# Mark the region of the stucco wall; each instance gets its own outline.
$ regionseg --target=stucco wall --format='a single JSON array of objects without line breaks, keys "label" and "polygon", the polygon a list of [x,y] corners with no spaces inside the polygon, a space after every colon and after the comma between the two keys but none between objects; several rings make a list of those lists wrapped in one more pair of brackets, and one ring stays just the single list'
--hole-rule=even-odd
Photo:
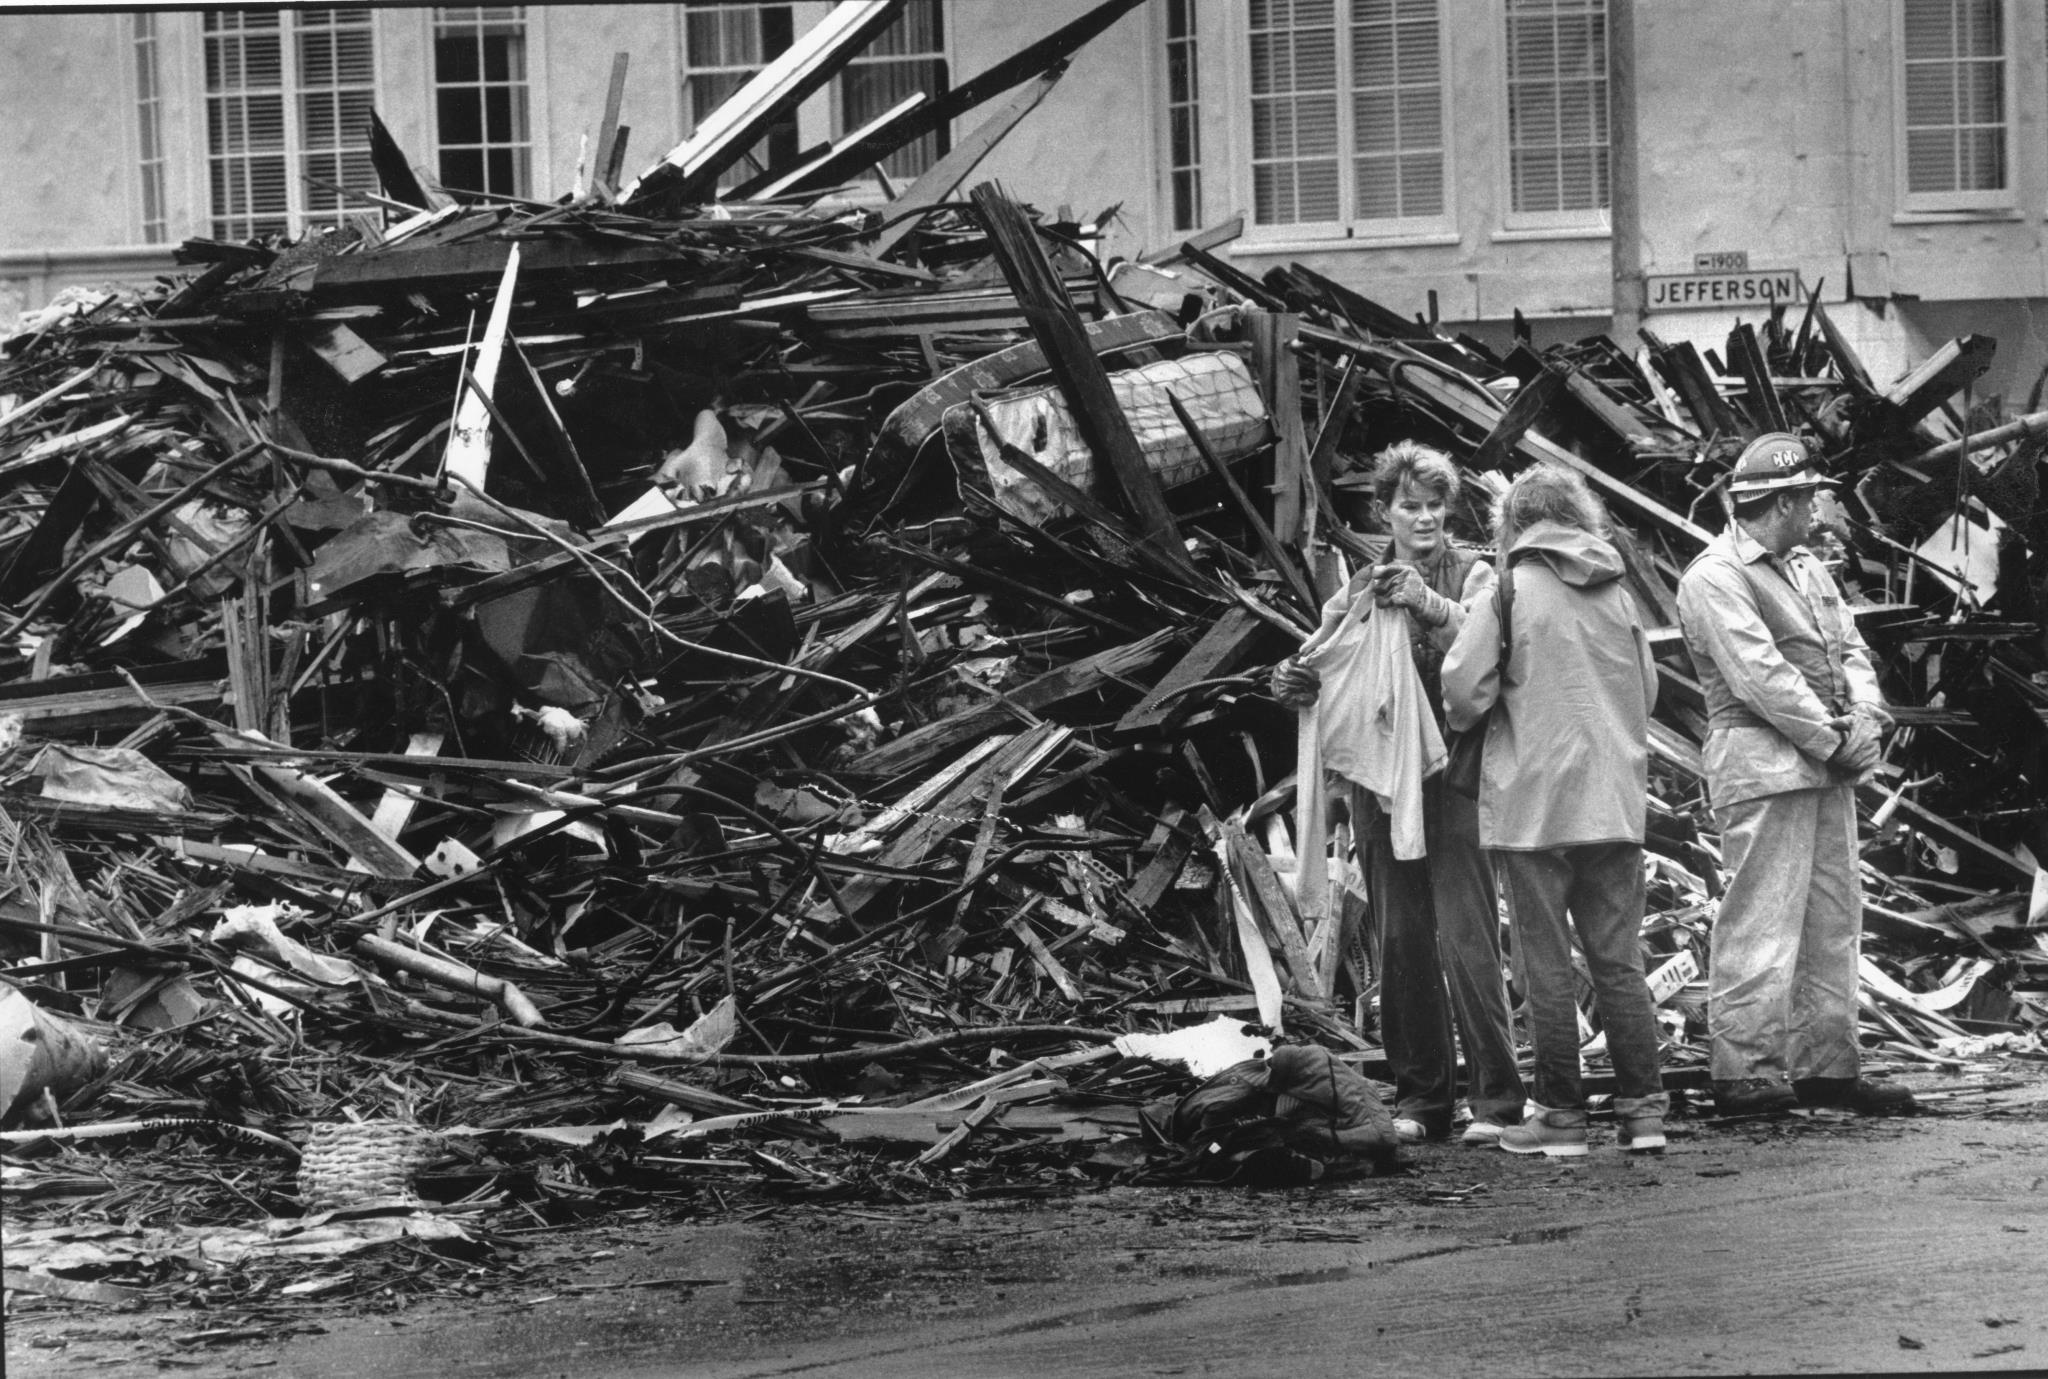
[{"label": "stucco wall", "polygon": [[133,97],[125,64],[131,54],[126,17],[107,13],[14,14],[0,17],[0,169],[5,171],[4,194],[0,194],[0,248],[52,248],[129,243],[140,239],[140,220],[131,198],[136,162],[130,116]]}]

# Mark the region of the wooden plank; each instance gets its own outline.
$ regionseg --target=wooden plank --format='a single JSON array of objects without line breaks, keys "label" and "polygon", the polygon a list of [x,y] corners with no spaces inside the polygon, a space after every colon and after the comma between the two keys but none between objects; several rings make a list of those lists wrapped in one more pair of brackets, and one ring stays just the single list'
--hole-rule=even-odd
[{"label": "wooden plank", "polygon": [[[1175,634],[1165,630],[1133,643],[1114,647],[1057,667],[1003,694],[1004,701],[1033,713],[1143,670],[1162,656]],[[914,730],[862,757],[847,768],[850,774],[884,779],[915,768],[920,762],[959,743],[1000,730],[1014,719],[1001,705],[973,706]]]},{"label": "wooden plank", "polygon": [[1143,534],[1142,539],[1168,566],[1196,578],[1176,522],[1109,382],[1107,372],[1087,340],[1082,323],[1023,210],[994,183],[982,183],[970,196],[988,234],[991,248],[1045,353],[1050,367],[1087,446],[1107,467]]},{"label": "wooden plank", "polygon": [[619,120],[630,54],[625,51],[615,52],[593,161],[593,193],[601,199],[609,200],[615,192],[614,169],[618,162]]},{"label": "wooden plank", "polygon": [[379,371],[389,363],[387,357],[370,345],[342,321],[312,323],[302,334],[303,343],[346,385],[351,385]]},{"label": "wooden plank", "polygon": [[1597,422],[1625,445],[1637,440],[1653,442],[1658,439],[1633,409],[1615,400],[1602,385],[1578,368],[1567,365],[1563,371],[1565,387],[1572,397],[1594,417]]},{"label": "wooden plank", "polygon": [[[1296,559],[1264,521],[1249,497],[1214,451],[1177,395],[1167,390],[1169,403],[1200,456],[1245,519],[1268,561],[1300,602],[1300,611],[1310,619],[1315,618],[1321,602],[1310,587]],[[1298,498],[1308,497],[1307,512],[1314,512],[1313,493],[1305,490],[1302,482],[1306,470],[1299,464],[1299,450],[1292,481]],[[1297,422],[1299,418],[1299,407],[1291,407]],[[1297,519],[1297,529],[1307,525]]]},{"label": "wooden plank", "polygon": [[1151,858],[1133,881],[1125,896],[1126,901],[1143,913],[1156,904],[1179,874],[1193,848],[1194,835],[1180,825],[1187,815],[1180,805],[1169,805],[1156,822],[1153,839],[1147,839],[1153,850]]},{"label": "wooden plank", "polygon": [[1753,325],[1743,321],[1731,331],[1729,338],[1730,363],[1747,385],[1745,398],[1757,427],[1763,431],[1785,432],[1789,429],[1782,403],[1778,396]]},{"label": "wooden plank", "polygon": [[1178,692],[1197,682],[1229,673],[1247,652],[1264,627],[1258,618],[1244,607],[1233,605],[1225,610],[1202,637],[1115,726],[1118,734],[1152,729],[1165,722],[1174,711]]},{"label": "wooden plank", "polygon": [[1652,362],[1678,396],[1692,420],[1693,429],[1704,439],[1712,436],[1733,437],[1743,434],[1743,428],[1731,405],[1720,393],[1694,345],[1687,340],[1670,346],[1646,328],[1642,333],[1649,345]]},{"label": "wooden plank", "polygon": [[1228,907],[1253,991],[1261,1023],[1277,1033],[1284,1031],[1284,998],[1270,950],[1230,862],[1229,848],[1219,821],[1206,805],[1200,808],[1199,818],[1217,862]]},{"label": "wooden plank", "polygon": [[1221,821],[1221,827],[1229,848],[1243,872],[1266,925],[1278,943],[1297,992],[1314,1002],[1323,999],[1318,970],[1308,956],[1298,913],[1263,849],[1250,839],[1234,816]]},{"label": "wooden plank", "polygon": [[1949,341],[1883,393],[1885,400],[1904,424],[1910,425],[1930,413],[1989,368],[1996,350],[1996,340],[1986,336],[1970,334]]},{"label": "wooden plank", "polygon": [[[362,863],[371,874],[392,879],[413,878],[420,868],[420,860],[400,845],[383,836],[366,817],[324,783],[288,765],[271,765],[252,762],[246,769],[249,780],[261,783],[265,793],[350,857]],[[239,740],[232,735],[214,734],[223,747],[235,747]]]},{"label": "wooden plank", "polygon": [[1495,422],[1468,462],[1472,469],[1484,471],[1502,468],[1525,434],[1565,391],[1565,375],[1561,368],[1546,366],[1533,381],[1526,382],[1516,391],[1507,408]]},{"label": "wooden plank", "polygon": [[1019,940],[1031,958],[1045,973],[1068,1001],[1078,1003],[1085,998],[1084,992],[1045,944],[1031,928],[1027,916],[1042,902],[1042,897],[1033,897],[1021,910],[1004,921],[1004,927]]},{"label": "wooden plank", "polygon": [[739,161],[775,121],[823,86],[886,27],[897,20],[906,0],[843,0],[783,52],[768,63],[698,125],[691,135],[621,192],[622,200],[631,198],[644,186],[672,193],[679,201],[710,195],[720,174]]},{"label": "wooden plank", "polygon": [[[1300,331],[1300,317],[1294,313],[1250,312],[1246,318],[1258,383],[1266,400],[1275,429],[1274,472],[1271,499],[1271,530],[1283,542],[1298,547],[1302,544],[1306,515],[1313,510],[1313,498],[1305,490],[1308,454],[1302,410],[1299,366],[1294,347]],[[1309,611],[1313,614],[1315,603],[1310,598]]]},{"label": "wooden plank", "polygon": [[859,175],[894,151],[953,121],[1013,88],[1053,71],[1084,45],[1139,5],[1143,0],[1105,0],[1081,16],[935,98],[902,123],[833,151],[831,158],[790,185],[790,191],[820,190]]},{"label": "wooden plank", "polygon": [[[974,807],[994,780],[1006,786],[1029,775],[1071,738],[1072,730],[1049,724],[992,742],[968,755],[976,763],[972,769],[956,775],[951,787],[932,796],[928,804],[918,806],[908,825],[872,859],[880,867],[899,870],[919,865],[938,842],[974,821]],[[861,876],[841,890],[847,913],[856,915],[894,882],[889,877]]]},{"label": "wooden plank", "polygon": [[950,150],[883,210],[885,219],[892,221],[877,237],[870,251],[876,259],[885,258],[921,221],[915,213],[945,202],[1002,139],[1051,92],[1065,68],[1061,64],[1031,83]]}]

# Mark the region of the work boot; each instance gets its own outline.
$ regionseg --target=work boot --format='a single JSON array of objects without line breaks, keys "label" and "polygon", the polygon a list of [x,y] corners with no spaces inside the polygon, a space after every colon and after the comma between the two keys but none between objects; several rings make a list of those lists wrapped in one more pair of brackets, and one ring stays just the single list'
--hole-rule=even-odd
[{"label": "work boot", "polygon": [[1782,1112],[1794,1109],[1801,1099],[1788,1084],[1764,1078],[1747,1078],[1727,1081],[1717,1080],[1712,1083],[1716,1113],[1723,1116]]},{"label": "work boot", "polygon": [[1589,1154],[1586,1112],[1582,1109],[1561,1109],[1541,1107],[1532,1102],[1520,1125],[1503,1127],[1498,1142],[1500,1148],[1514,1154],[1541,1154],[1551,1157],[1579,1157]]},{"label": "work boot", "polygon": [[1617,1116],[1617,1142],[1625,1152],[1660,1154],[1664,1151],[1667,1141],[1661,1116],[1650,1114],[1634,1116]]},{"label": "work boot", "polygon": [[1849,1078],[1795,1078],[1792,1088],[1800,1104],[1811,1107],[1838,1107],[1869,1115],[1910,1114],[1918,1110],[1917,1100],[1907,1088],[1857,1077]]}]

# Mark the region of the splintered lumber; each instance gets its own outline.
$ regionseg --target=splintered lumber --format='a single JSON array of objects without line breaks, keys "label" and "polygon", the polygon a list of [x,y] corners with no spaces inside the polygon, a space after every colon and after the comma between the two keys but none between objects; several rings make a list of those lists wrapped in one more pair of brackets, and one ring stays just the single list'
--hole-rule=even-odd
[{"label": "splintered lumber", "polygon": [[[1143,0],[1105,0],[1083,15],[921,106],[901,122],[833,149],[826,160],[808,169],[786,187],[789,191],[821,190],[858,175],[896,151],[932,131],[948,126],[975,108],[1021,84],[1061,71],[1075,52],[1139,4]],[[970,138],[975,140],[1006,117],[1002,113],[985,122]],[[967,174],[963,172],[952,180],[955,186]],[[899,207],[893,203],[888,212],[893,216]]]},{"label": "splintered lumber", "polygon": [[698,125],[690,137],[670,151],[657,165],[620,191],[627,201],[661,168],[680,174],[674,189],[679,199],[701,195],[765,133],[771,124],[825,84],[873,38],[897,18],[906,0],[842,0],[818,23],[767,64]]},{"label": "splintered lumber", "polygon": [[[1280,541],[1299,546],[1308,512],[1313,512],[1313,495],[1305,487],[1308,481],[1308,452],[1301,406],[1289,403],[1301,395],[1299,368],[1294,349],[1301,322],[1297,314],[1258,312],[1247,317],[1254,361],[1264,397],[1276,400],[1272,407],[1276,436],[1273,459],[1274,465],[1271,531]],[[1298,573],[1283,558],[1278,567],[1299,579]],[[1183,411],[1180,416],[1193,435],[1195,429]],[[1309,610],[1313,611],[1316,601],[1308,599]]]},{"label": "splintered lumber", "polygon": [[1199,812],[1200,823],[1208,837],[1221,876],[1240,949],[1251,983],[1261,1023],[1277,1033],[1283,1031],[1284,997],[1267,941],[1241,885],[1232,862],[1230,844],[1221,824],[1205,804]]},{"label": "splintered lumber", "polygon": [[983,183],[970,196],[989,233],[991,247],[1041,346],[1087,444],[1100,462],[1104,460],[1144,534],[1142,541],[1169,565],[1193,575],[1175,519],[1110,386],[1106,370],[1088,344],[1084,328],[1022,209],[993,183]]},{"label": "splintered lumber", "polygon": [[1502,468],[1517,448],[1528,430],[1551,408],[1566,386],[1566,375],[1562,368],[1547,364],[1535,378],[1524,383],[1472,454],[1469,464],[1474,469],[1484,471]]},{"label": "splintered lumber", "polygon": [[1746,322],[1737,325],[1729,336],[1730,363],[1747,384],[1746,397],[1753,420],[1760,431],[1784,432],[1788,429],[1784,410],[1774,385],[1753,325]]},{"label": "splintered lumber", "polygon": [[521,250],[516,244],[508,252],[490,316],[460,397],[443,462],[447,476],[480,491],[487,480],[491,457],[491,389],[494,384],[509,325],[513,296],[518,281]]},{"label": "splintered lumber", "polygon": [[1229,673],[1261,635],[1262,625],[1256,616],[1239,605],[1224,610],[1201,638],[1115,726],[1121,734],[1159,727],[1175,712],[1182,692],[1203,681]]},{"label": "splintered lumber", "polygon": [[1016,913],[1005,920],[1004,927],[1018,939],[1034,962],[1041,968],[1068,1001],[1077,1003],[1084,999],[1084,993],[1071,976],[1029,925],[1029,916],[1043,901],[1043,897],[1033,897]]},{"label": "splintered lumber", "polygon": [[1000,704],[963,709],[946,718],[911,731],[863,758],[857,765],[862,775],[890,778],[914,769],[930,758],[972,738],[983,737],[1015,719],[1004,705],[1036,712],[1140,672],[1163,655],[1174,634],[1164,630],[1136,642],[1112,648],[1069,662],[1014,688],[1002,691]]},{"label": "splintered lumber", "polygon": [[[409,879],[419,871],[419,859],[383,833],[372,822],[327,785],[289,765],[251,761],[235,768],[253,787],[311,826],[314,830],[372,874],[392,879]],[[247,740],[264,741],[258,734],[242,739],[222,736],[222,745],[231,749]]]},{"label": "splintered lumber", "polygon": [[1029,84],[927,170],[886,208],[892,223],[878,235],[870,251],[876,259],[886,258],[901,240],[918,226],[916,213],[946,200],[1002,139],[1052,91],[1065,67],[1058,65]]},{"label": "splintered lumber", "polygon": [[1966,335],[1946,343],[1885,392],[1883,398],[1903,423],[1910,424],[1924,417],[1988,369],[1996,349],[1996,341],[1982,335]]},{"label": "splintered lumber", "polygon": [[[879,867],[898,869],[919,866],[939,841],[975,822],[974,805],[995,781],[1005,789],[1030,775],[1065,744],[1072,730],[1045,723],[992,744],[992,749],[975,753],[982,758],[945,790],[934,794],[928,805],[904,811],[912,820],[872,859]],[[860,876],[843,889],[842,898],[847,915],[856,915],[892,883],[885,877]]]},{"label": "splintered lumber", "polygon": [[546,1028],[547,1022],[540,1011],[520,989],[508,981],[481,973],[465,965],[367,933],[355,941],[355,951],[366,957],[419,977],[445,988],[498,1003],[515,1023],[525,1028]]},{"label": "splintered lumber", "polygon": [[1250,840],[1239,821],[1233,817],[1220,820],[1220,827],[1231,857],[1245,876],[1265,926],[1279,946],[1297,992],[1314,1002],[1323,998],[1319,974],[1307,954],[1300,922],[1291,898],[1287,894],[1264,851]]},{"label": "splintered lumber", "polygon": [[[1313,617],[1321,605],[1296,562],[1207,441],[1179,397],[1169,390],[1166,397],[1176,416],[1212,474],[1237,506],[1271,565],[1282,576],[1299,601],[1303,614]],[[1276,488],[1295,493],[1296,507],[1304,494],[1300,489],[1307,477],[1300,442],[1300,408],[1288,407],[1281,412],[1294,418],[1291,443],[1289,426],[1281,425],[1278,454],[1290,456],[1284,466],[1288,477],[1276,480]],[[1297,511],[1281,529],[1289,530],[1306,522]],[[1313,512],[1313,491],[1308,491],[1308,511]],[[1286,361],[1291,364],[1292,354],[1286,354]]]}]

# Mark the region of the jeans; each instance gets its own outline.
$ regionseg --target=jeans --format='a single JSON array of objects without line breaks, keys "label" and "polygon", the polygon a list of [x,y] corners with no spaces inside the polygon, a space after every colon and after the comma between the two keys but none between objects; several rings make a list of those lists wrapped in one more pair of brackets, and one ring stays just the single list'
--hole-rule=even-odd
[{"label": "jeans", "polygon": [[1720,1082],[1747,1079],[1853,1078],[1858,1075],[1857,1004],[1861,903],[1853,787],[1840,785],[1776,793],[1717,810],[1728,882],[1713,928],[1708,994],[1712,1078]]},{"label": "jeans", "polygon": [[1389,820],[1365,792],[1353,787],[1353,817],[1364,857],[1365,878],[1378,938],[1381,1037],[1395,1081],[1397,1115],[1418,1120],[1434,1136],[1450,1131],[1457,1090],[1457,1045],[1453,1039],[1453,1018],[1465,1051],[1468,1073],[1467,1101],[1474,1118],[1505,1125],[1519,1122],[1525,1093],[1517,1065],[1501,963],[1495,890],[1478,842],[1476,802],[1443,788],[1438,777],[1423,782],[1427,857],[1406,862],[1394,858]]},{"label": "jeans", "polygon": [[1662,1115],[1669,1104],[1662,1086],[1657,1030],[1639,942],[1645,895],[1641,845],[1629,842],[1579,845],[1532,851],[1493,850],[1489,854],[1508,905],[1520,977],[1524,980],[1535,1057],[1534,1100],[1545,1108],[1572,1110],[1585,1107],[1580,1058],[1581,1041],[1572,975],[1569,923],[1576,927],[1594,987],[1594,997],[1616,1078],[1615,1110],[1619,1116]]}]

